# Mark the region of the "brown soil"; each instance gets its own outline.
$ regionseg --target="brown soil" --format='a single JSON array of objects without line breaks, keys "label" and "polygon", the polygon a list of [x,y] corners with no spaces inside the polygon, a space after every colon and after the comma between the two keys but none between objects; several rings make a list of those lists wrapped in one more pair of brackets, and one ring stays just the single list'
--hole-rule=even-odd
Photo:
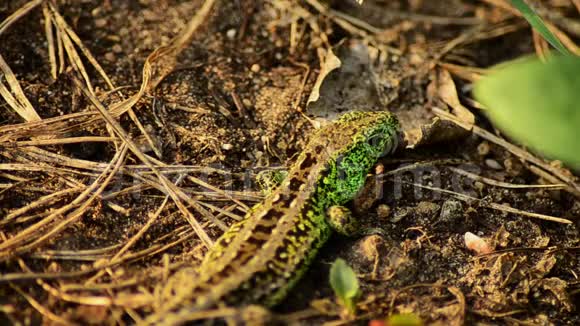
[{"label": "brown soil", "polygon": [[[213,240],[262,197],[254,182],[260,170],[289,166],[317,124],[346,110],[389,109],[401,118],[408,147],[381,161],[362,194],[350,206],[366,229],[374,228],[376,233],[356,239],[334,237],[290,296],[274,311],[225,311],[232,321],[258,322],[260,318],[311,325],[328,322],[363,324],[396,313],[414,313],[427,324],[579,325],[580,263],[579,255],[580,187],[574,174],[561,165],[505,143],[471,99],[471,83],[491,65],[532,53],[544,54],[548,46],[502,1],[365,1],[361,7],[354,1],[216,1],[207,15],[199,14],[204,1],[148,0],[131,1],[57,0],[38,5],[3,31],[0,22],[0,53],[39,119],[15,110],[28,105],[0,97],[0,323],[34,324],[131,324],[156,310],[156,293],[175,271],[198,264],[206,249],[193,224]],[[328,283],[329,266],[337,257],[345,258],[357,273],[362,289],[355,321],[344,315]],[[572,42],[577,41],[579,9],[570,0],[537,3],[539,12]],[[182,45],[148,58],[155,50],[182,34],[198,12],[201,24]],[[117,128],[95,109],[95,101],[109,109],[135,147],[126,148]],[[479,255],[465,246],[466,231],[481,236],[492,252]],[[1,23],[29,1],[0,1]],[[13,94],[18,94],[0,60],[0,81]],[[324,75],[331,57],[330,48],[343,65]],[[469,132],[446,119],[452,119],[480,127]],[[153,167],[178,186],[169,191]],[[92,61],[70,37],[74,33],[93,57]],[[47,17],[52,17],[51,42],[44,31]],[[98,62],[112,83],[108,85],[92,62]],[[144,69],[152,75],[140,94]],[[183,193],[180,206],[167,193]],[[549,221],[538,218],[546,215],[572,221]],[[137,100],[133,106],[121,103],[131,96]],[[321,94],[318,100],[308,104],[313,92]],[[68,25],[69,33],[58,22],[60,15]]]}]

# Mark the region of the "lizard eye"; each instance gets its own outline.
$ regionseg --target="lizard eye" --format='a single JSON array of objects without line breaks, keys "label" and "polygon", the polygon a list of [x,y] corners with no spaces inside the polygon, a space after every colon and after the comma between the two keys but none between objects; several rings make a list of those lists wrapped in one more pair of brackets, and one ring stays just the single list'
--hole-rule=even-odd
[{"label": "lizard eye", "polygon": [[367,142],[370,146],[375,147],[375,148],[379,146],[382,138],[383,138],[381,134],[374,134],[376,135],[371,135],[367,140]]},{"label": "lizard eye", "polygon": [[376,151],[379,157],[383,157],[392,152],[397,145],[396,143],[397,139],[392,137],[391,135],[380,132],[379,133],[372,135],[368,138],[367,142],[372,149],[372,150]]}]

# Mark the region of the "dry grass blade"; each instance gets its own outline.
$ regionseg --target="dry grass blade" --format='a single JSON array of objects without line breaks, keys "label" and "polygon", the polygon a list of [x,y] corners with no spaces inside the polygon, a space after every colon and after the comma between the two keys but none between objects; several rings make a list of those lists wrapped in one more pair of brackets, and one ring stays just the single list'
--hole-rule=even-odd
[{"label": "dry grass blade", "polygon": [[[31,104],[24,93],[16,77],[1,55],[0,56],[0,70],[2,73],[0,76],[0,94],[11,107],[16,112],[26,121],[34,121],[41,120],[41,118]],[[5,78],[10,88],[10,90],[3,84],[3,77]]]},{"label": "dry grass blade", "polygon": [[167,203],[170,197],[166,196],[161,204],[154,214],[152,214],[147,222],[123,247],[111,258],[110,262],[114,262],[117,260],[135,244],[147,231],[153,224],[161,214]]},{"label": "dry grass blade", "polygon": [[82,252],[78,254],[62,254],[58,252],[40,252],[42,253],[28,255],[28,257],[33,258],[44,260],[54,261],[58,260],[65,261],[88,262],[92,262],[101,261],[102,259],[106,259],[110,257],[110,255],[97,254],[91,255],[82,254]]},{"label": "dry grass blade", "polygon": [[[200,202],[201,205],[208,208],[209,209],[211,209],[220,213],[219,215],[222,216],[224,215],[229,217],[237,221],[243,220],[243,217],[239,216],[228,211],[208,203]],[[227,226],[226,229],[227,231]]]},{"label": "dry grass blade", "polygon": [[527,22],[515,22],[507,20],[487,25],[475,26],[469,29],[466,29],[463,33],[448,41],[439,41],[431,43],[431,47],[438,52],[435,56],[438,60],[460,45],[466,45],[471,44],[485,40],[496,38],[528,27]]},{"label": "dry grass blade", "polygon": [[461,175],[465,176],[473,180],[482,182],[489,185],[513,189],[518,189],[541,188],[559,189],[563,189],[567,186],[564,184],[549,184],[545,185],[539,184],[535,185],[533,184],[527,185],[529,184],[514,184],[500,181],[484,177],[467,171],[459,168],[450,167],[449,169],[454,172]]},{"label": "dry grass blade", "polygon": [[[357,35],[365,39],[369,38],[369,35],[373,33],[378,33],[380,30],[367,23],[351,17],[350,21],[334,14],[331,9],[316,0],[307,0],[307,3],[314,8],[321,14],[331,19],[339,26],[343,28],[350,33],[354,35]],[[318,24],[315,17],[307,10],[299,6],[293,2],[289,2],[284,4],[280,7],[285,6],[287,10],[293,11],[295,15],[307,21],[310,27],[324,42],[327,47],[331,49],[330,42],[326,33],[324,33]],[[394,53],[401,54],[399,50],[392,48],[388,48]],[[278,5],[276,0],[273,4]],[[361,26],[356,26],[357,23]]]},{"label": "dry grass blade", "polygon": [[[171,71],[175,63],[177,56],[180,52],[189,42],[197,29],[205,20],[214,4],[215,0],[206,0],[203,5],[193,18],[189,22],[186,28],[178,35],[166,46],[159,47],[148,56],[144,63],[142,74],[142,80],[140,88],[138,92],[124,101],[111,105],[110,112],[114,117],[119,116],[134,106],[145,93],[149,89],[154,89],[159,81],[163,79],[165,75]],[[152,78],[156,67],[159,62],[164,62],[164,72],[160,74],[153,82]]]},{"label": "dry grass blade", "polygon": [[[580,48],[576,45],[572,39],[571,39],[562,31],[553,24],[545,20],[544,22],[546,26],[558,39],[567,49],[577,56],[580,56]],[[512,14],[518,17],[522,17],[522,14],[517,10],[512,7],[509,3],[504,0],[481,0],[491,5],[501,8],[508,11]]]},{"label": "dry grass blade", "polygon": [[[0,171],[19,171],[40,172],[48,170],[44,167],[40,166],[36,166],[28,164],[10,163],[0,163]],[[52,170],[56,171],[56,168]]]},{"label": "dry grass blade", "polygon": [[[109,297],[99,296],[75,296],[65,293],[58,289],[51,286],[47,283],[41,279],[37,279],[36,282],[39,285],[48,293],[55,297],[60,299],[64,301],[87,305],[98,306],[108,306],[111,304],[111,300]],[[18,262],[22,270],[30,273],[32,272],[22,259],[18,259]]]},{"label": "dry grass blade", "polygon": [[[564,169],[554,167],[528,152],[510,143],[475,125],[468,125],[460,121],[448,112],[435,107],[432,109],[435,114],[443,119],[449,120],[467,130],[470,130],[479,136],[504,148],[518,157],[537,166],[542,169],[550,173],[561,182],[565,182],[566,186],[565,190],[577,197],[580,198],[580,185],[576,184],[576,179],[572,173],[564,171]],[[551,182],[558,183],[553,180],[550,180]]]},{"label": "dry grass blade", "polygon": [[26,163],[0,163],[0,171],[19,171],[38,172],[42,172],[60,174],[64,175],[69,174],[75,174],[89,176],[94,176],[94,173],[88,173],[76,170],[63,168],[58,168],[42,163],[36,163],[28,162]]},{"label": "dry grass blade", "polygon": [[[49,171],[55,171],[95,177],[97,176],[96,172],[101,173],[109,164],[73,158],[47,151],[37,147],[24,147],[18,149],[15,155],[21,157],[25,157],[36,164],[26,163],[27,164],[4,163],[0,164],[0,170],[33,171],[48,171],[45,169],[52,169]],[[164,174],[200,173],[207,174],[214,173],[224,175],[242,177],[242,174],[236,174],[223,170],[205,166],[181,165],[168,166],[155,164],[154,167]],[[148,165],[130,165],[124,166],[122,171],[136,177],[155,174],[149,170]],[[230,194],[244,200],[256,201],[261,200],[261,196],[244,192],[234,192]],[[37,166],[39,161],[47,164],[46,168],[43,166]],[[71,169],[57,168],[53,166],[63,166]],[[83,172],[85,171],[95,171],[93,172]],[[143,187],[143,185],[137,187]]]},{"label": "dry grass blade", "polygon": [[231,196],[229,193],[212,185],[207,183],[200,179],[191,176],[187,178],[197,184],[203,187],[213,191],[231,200],[246,210],[249,210],[249,207],[240,201]]},{"label": "dry grass blade", "polygon": [[60,165],[76,169],[95,171],[99,172],[103,172],[109,165],[106,163],[95,162],[86,160],[76,159],[70,158],[66,156],[50,152],[37,147],[26,147],[22,148],[18,148],[22,152],[18,155],[25,155],[33,161],[42,162],[52,165]]},{"label": "dry grass blade", "polygon": [[[160,215],[167,203],[170,198],[169,196],[166,196],[161,204],[154,214],[152,214],[146,224],[133,236],[127,242],[113,257],[108,260],[108,263],[114,263],[120,260],[121,256],[126,252],[147,232]],[[92,283],[100,277],[103,273],[103,270],[94,276],[87,282],[88,284]],[[181,178],[175,182],[178,184],[181,180]]]},{"label": "dry grass blade", "polygon": [[[119,102],[110,106],[110,111],[115,118],[128,111],[131,118],[136,124],[157,156],[161,158],[161,150],[145,130],[132,110],[133,106],[139,101],[148,89],[154,89],[157,85],[167,74],[173,70],[178,55],[181,51],[191,40],[195,32],[205,20],[214,4],[215,0],[207,0],[195,16],[190,21],[184,30],[171,41],[169,45],[160,47],[150,54],[145,61],[142,73],[142,81],[140,89],[137,93],[125,100]],[[164,62],[164,69],[158,68],[163,71],[153,80],[151,79],[154,73],[154,69],[159,62]],[[83,50],[89,59],[93,63],[98,71],[100,67],[94,58],[91,60],[92,57],[88,51]],[[70,35],[81,49],[85,49],[76,35]],[[114,88],[106,76],[103,70],[102,74],[107,81],[111,88]],[[60,15],[58,16],[62,20],[62,24],[66,24]],[[59,15],[52,6],[55,15]]]},{"label": "dry grass blade", "polygon": [[[228,192],[229,196],[237,200],[241,200],[253,202],[259,202],[263,200],[263,196],[260,192],[242,191],[237,191],[235,192]],[[198,196],[207,200],[216,202],[223,201],[231,201],[230,199],[226,198],[221,194],[213,192],[201,191],[191,191],[186,189],[184,191],[192,196]],[[244,214],[248,211],[243,208],[243,207],[236,205],[235,207],[241,210]],[[229,216],[237,220],[240,217],[232,217],[231,215]]]},{"label": "dry grass blade", "polygon": [[389,176],[396,175],[405,172],[432,166],[438,165],[442,165],[461,164],[467,162],[459,159],[438,159],[440,160],[435,160],[423,162],[417,162],[394,169],[385,172],[381,174],[382,178]]},{"label": "dry grass blade", "polygon": [[547,42],[542,37],[539,33],[534,30],[532,32],[532,37],[535,51],[537,55],[542,62],[546,62],[547,59],[550,51],[550,49]]},{"label": "dry grass blade", "polygon": [[38,239],[27,245],[18,248],[15,252],[18,253],[26,252],[35,248],[60,232],[83,215],[93,202],[100,197],[100,195],[110,183],[120,169],[126,157],[127,151],[127,147],[123,145],[111,161],[111,165],[114,165],[109,173],[99,185],[94,192],[92,192],[90,197],[71,213],[67,215],[65,220],[59,223],[54,227],[40,236]]},{"label": "dry grass blade", "polygon": [[72,40],[81,51],[87,59],[93,66],[101,76],[111,90],[115,88],[112,83],[108,76],[104,70],[92,54],[84,45],[78,36],[70,26],[66,22],[52,3],[49,2],[49,6],[53,16],[55,22],[57,27],[57,32],[64,33]]},{"label": "dry grass blade", "polygon": [[[183,191],[178,187],[174,186],[174,190],[172,190],[178,198],[186,203],[202,214],[205,218],[212,222],[224,231],[227,230],[227,226],[213,215],[197,202],[197,200],[191,197]],[[164,193],[167,193],[167,186],[161,182],[157,182],[153,179],[147,176],[141,175],[134,173],[128,173],[134,178],[140,180],[152,187]],[[187,209],[186,211],[185,217],[192,226],[197,223],[189,212]],[[153,173],[157,176],[156,172]]]},{"label": "dry grass blade", "polygon": [[53,20],[46,2],[43,5],[44,25],[47,43],[48,49],[49,58],[49,62],[51,67],[51,75],[54,80],[56,80],[58,76],[58,68],[56,59],[56,55],[55,42],[53,30]]},{"label": "dry grass blade", "polygon": [[[57,233],[80,217],[88,207],[99,195],[105,188],[119,169],[123,161],[127,151],[125,146],[121,151],[117,152],[115,156],[110,163],[108,168],[88,187],[70,203],[59,208],[42,220],[30,226],[9,239],[0,244],[0,257],[9,257],[29,251],[48,239]],[[68,211],[73,209],[80,204],[80,206],[67,216],[65,220],[55,226],[50,230],[45,232],[41,229],[54,221],[58,217],[63,215]]]},{"label": "dry grass blade", "polygon": [[[133,236],[127,242],[115,255],[108,260],[108,264],[114,264],[121,260],[122,256],[145,234],[161,214],[161,213],[166,206],[170,198],[169,196],[165,196],[161,204],[154,214],[151,215],[143,227]],[[104,269],[94,276],[88,281],[84,284],[92,284],[104,274]]]},{"label": "dry grass blade", "polygon": [[162,151],[158,144],[155,142],[151,136],[146,130],[142,124],[137,117],[132,108],[129,108],[128,112],[130,117],[144,136],[147,142],[158,158],[162,158]]},{"label": "dry grass blade", "polygon": [[55,136],[64,133],[66,128],[70,128],[71,124],[77,121],[86,119],[97,114],[96,112],[80,112],[44,119],[43,120],[31,121],[18,124],[13,124],[2,126],[0,128],[0,143],[14,141],[21,138],[33,138],[41,136]]},{"label": "dry grass blade", "polygon": [[145,257],[160,253],[186,241],[190,239],[195,235],[191,232],[182,234],[176,234],[183,229],[179,229],[172,232],[178,239],[172,242],[162,246],[157,244],[149,247],[139,252],[132,253],[124,256],[114,263],[106,263],[81,270],[66,272],[42,273],[36,273],[32,272],[26,273],[12,273],[0,274],[0,283],[4,282],[27,281],[39,279],[49,280],[50,279],[77,279],[80,277],[92,274],[101,270],[113,267],[124,263],[128,263],[143,259]]},{"label": "dry grass blade", "polygon": [[45,0],[32,0],[24,5],[13,13],[12,15],[8,16],[5,20],[0,23],[0,35],[1,35],[14,23],[25,15],[31,10],[42,3]]},{"label": "dry grass blade", "polygon": [[45,139],[41,140],[19,141],[3,146],[10,147],[36,146],[58,145],[78,143],[97,142],[113,142],[117,140],[117,139],[113,137],[99,136],[86,136],[82,137],[73,137],[58,139]]},{"label": "dry grass blade", "polygon": [[92,93],[95,93],[89,76],[82,61],[82,60],[75,47],[68,31],[70,29],[64,20],[61,16],[56,14],[54,10],[51,10],[57,28],[56,29],[57,35],[60,35],[60,39],[64,47],[65,52],[74,70],[78,72],[82,76],[87,87]]},{"label": "dry grass blade", "polygon": [[13,284],[9,285],[15,290],[35,309],[43,316],[47,319],[57,324],[66,325],[76,325],[76,324],[55,314],[41,304],[37,301],[31,296],[24,292],[21,288]]},{"label": "dry grass blade", "polygon": [[[329,89],[346,86],[335,98],[345,107],[361,93],[369,106],[388,102],[403,124],[421,125],[435,115],[431,109],[437,103],[450,106],[465,124],[477,124],[465,109],[476,105],[464,96],[471,88],[448,75],[474,81],[491,71],[480,67],[520,55],[532,45],[527,22],[484,2],[411,2],[404,12],[388,1],[370,1],[359,7],[353,3],[319,0],[214,1],[173,2],[160,6],[153,0],[134,8],[118,1],[85,0],[81,2],[56,0],[18,0],[18,4],[0,5],[12,11],[27,1],[39,5],[1,35],[7,42],[2,53],[41,120],[25,122],[0,96],[5,115],[0,131],[0,237],[0,288],[13,297],[0,310],[15,320],[40,320],[50,324],[60,324],[34,309],[9,284],[14,283],[46,311],[76,323],[135,324],[150,315],[165,317],[168,283],[177,279],[176,293],[194,279],[169,277],[198,267],[212,240],[232,221],[237,221],[265,196],[254,189],[256,173],[277,162],[293,162],[307,139],[301,132],[312,129],[303,115],[309,110],[306,99],[315,82],[323,50],[339,49],[344,68],[330,75],[328,81],[346,74],[347,84],[328,82]],[[409,300],[422,302],[415,314],[428,324],[434,320],[489,322],[473,313],[473,306],[507,311],[509,306],[479,296],[478,286],[494,279],[494,272],[477,274],[487,260],[467,254],[462,241],[448,241],[450,232],[467,217],[478,230],[486,234],[506,224],[492,239],[503,241],[499,246],[549,244],[557,246],[571,242],[576,230],[568,221],[575,198],[560,190],[564,182],[552,172],[514,156],[506,150],[479,137],[477,127],[470,142],[402,153],[402,158],[381,159],[374,174],[389,176],[378,192],[393,186],[395,205],[381,206],[377,214],[403,222],[389,228],[408,237],[393,239],[420,249],[409,263],[414,276],[408,284],[421,283],[422,272],[412,261],[424,261],[436,248],[457,254],[434,266],[431,275],[448,283],[446,287],[437,284],[398,295],[394,309],[402,309]],[[394,291],[371,291],[373,281],[398,281],[392,269],[381,271],[378,258],[368,276],[360,279],[369,299],[359,302],[357,316],[327,325],[360,323],[387,313]],[[256,310],[219,306],[206,311],[189,311],[166,317],[173,322],[218,318],[226,323],[257,322]],[[292,294],[282,303],[289,315],[259,314],[276,323],[323,323],[338,315],[340,307],[333,305],[329,315],[311,308],[296,312],[299,303]],[[567,317],[554,290],[556,300],[542,301],[540,309],[522,309],[521,322],[553,310],[556,324]],[[556,266],[549,275],[534,275],[534,279],[566,278],[569,265]],[[574,7],[561,1],[547,3],[546,8],[572,16]],[[1,79],[13,107],[23,107],[5,79]],[[529,266],[516,266],[526,274],[540,258],[552,266],[552,257],[535,255]],[[470,134],[448,122],[441,125],[459,138]],[[401,184],[402,180],[444,189],[427,190]],[[438,225],[427,232],[422,226],[426,215]],[[406,252],[388,252],[395,260],[407,262]],[[436,77],[439,70],[450,71],[439,79],[448,89],[437,88]],[[574,176],[554,165],[560,175],[575,183]],[[503,281],[493,295],[510,294]],[[533,43],[544,53],[546,43],[536,37]],[[446,189],[475,197],[458,199]],[[366,203],[356,203],[362,215],[367,211]],[[363,80],[353,88],[352,74]],[[520,214],[552,221],[531,220]],[[439,18],[421,13],[440,13]],[[525,295],[518,304],[526,307]],[[474,268],[452,268],[469,264]],[[479,177],[471,169],[484,172]]]},{"label": "dry grass blade", "polygon": [[44,196],[33,202],[25,206],[15,210],[6,215],[6,217],[0,222],[0,226],[7,224],[11,222],[11,220],[15,219],[32,210],[39,208],[56,201],[61,199],[63,197],[76,192],[81,191],[81,188],[69,188]]},{"label": "dry grass blade", "polygon": [[[99,102],[97,98],[76,79],[75,80],[76,84],[99,111],[104,119],[110,127],[117,135],[128,147],[135,156],[151,169],[151,170],[160,181],[164,189],[164,192],[170,196],[176,204],[179,209],[184,215],[195,231],[208,248],[214,243],[185,206],[180,199],[184,197],[190,198],[185,194],[153,166],[150,159],[141,152],[138,147],[130,138],[126,132],[118,122],[114,118],[110,112]],[[207,217],[212,216],[198,204],[193,202],[195,208]]]},{"label": "dry grass blade", "polygon": [[438,65],[447,70],[454,75],[471,82],[474,82],[480,79],[484,75],[488,72],[487,69],[480,68],[476,67],[463,66],[445,62],[440,62]]},{"label": "dry grass blade", "polygon": [[[62,74],[64,71],[66,63],[65,60],[65,51],[63,42],[62,38],[62,34],[58,32],[58,29],[56,29],[56,40],[58,55],[58,60],[59,64],[58,71],[58,75]],[[56,23],[52,22],[54,23],[56,27]]]},{"label": "dry grass blade", "polygon": [[[240,316],[243,312],[244,307],[241,309],[235,308],[226,307],[213,310],[194,311],[190,311],[183,309],[178,312],[171,312],[163,317],[163,321],[167,324],[172,325],[177,325],[198,320],[207,319],[225,318],[230,317]],[[152,318],[157,318],[162,317],[154,314],[149,317]],[[146,323],[146,324],[141,321],[140,325],[150,325],[150,323]]]},{"label": "dry grass blade", "polygon": [[107,296],[80,296],[68,294],[56,288],[51,286],[43,280],[37,280],[37,283],[48,293],[52,296],[66,302],[92,306],[109,306],[113,303],[113,299]]},{"label": "dry grass blade", "polygon": [[483,200],[456,192],[449,190],[413,183],[407,182],[403,182],[414,186],[425,189],[449,194],[460,200],[467,202],[472,201],[476,201],[482,206],[497,210],[515,214],[544,220],[558,223],[567,224],[571,224],[572,221],[562,218],[541,214],[519,210],[506,205],[494,203],[488,203]]}]

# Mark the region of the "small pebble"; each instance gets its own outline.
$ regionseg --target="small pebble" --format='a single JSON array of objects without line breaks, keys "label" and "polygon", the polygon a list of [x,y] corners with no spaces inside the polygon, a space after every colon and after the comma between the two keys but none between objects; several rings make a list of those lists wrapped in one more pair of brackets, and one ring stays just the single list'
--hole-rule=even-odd
[{"label": "small pebble", "polygon": [[226,33],[226,37],[229,39],[234,39],[236,37],[237,31],[234,29],[229,29]]},{"label": "small pebble", "polygon": [[512,176],[516,176],[520,175],[523,171],[524,168],[522,164],[519,160],[513,158],[509,158],[504,160],[504,162],[503,162],[507,172]]},{"label": "small pebble", "polygon": [[389,206],[384,204],[382,204],[377,207],[377,213],[378,217],[384,219],[388,218],[389,215],[391,210]]},{"label": "small pebble", "polygon": [[116,54],[121,53],[123,52],[123,50],[120,44],[114,44],[112,48],[113,52],[118,53]]},{"label": "small pebble", "polygon": [[446,200],[441,207],[441,211],[439,217],[439,221],[445,223],[450,223],[461,218],[463,215],[463,207],[461,202],[454,200]]},{"label": "small pebble", "polygon": [[233,145],[228,143],[224,144],[222,144],[221,148],[224,150],[228,151],[229,150],[233,149]]},{"label": "small pebble", "polygon": [[428,217],[433,216],[438,212],[439,208],[440,208],[438,204],[432,202],[426,201],[420,201],[415,208],[415,212],[420,215]]},{"label": "small pebble", "polygon": [[115,42],[119,42],[121,41],[121,37],[117,35],[114,35],[110,34],[105,37],[105,39],[108,41]]},{"label": "small pebble", "polygon": [[110,52],[107,52],[104,56],[104,57],[107,61],[112,62],[116,61],[116,57],[114,53]]},{"label": "small pebble", "polygon": [[479,144],[477,148],[477,151],[480,156],[485,156],[489,154],[491,149],[490,146],[490,144],[486,141],[484,141]]},{"label": "small pebble", "polygon": [[399,222],[400,221],[405,217],[409,215],[411,211],[411,209],[407,207],[403,207],[395,210],[395,212],[393,216],[390,220],[390,222],[395,223]]},{"label": "small pebble", "polygon": [[487,166],[492,169],[498,170],[502,170],[503,168],[500,163],[495,160],[491,159],[486,159],[485,162],[486,166]]},{"label": "small pebble", "polygon": [[248,99],[244,98],[243,100],[242,98],[242,102],[246,108],[252,107],[252,102]]},{"label": "small pebble", "polygon": [[104,27],[108,25],[108,21],[105,19],[96,19],[94,22],[96,27],[99,28],[100,28]]},{"label": "small pebble", "polygon": [[464,236],[465,244],[467,248],[473,251],[478,254],[487,254],[493,252],[493,251],[487,242],[482,238],[470,232],[466,232]]},{"label": "small pebble", "polygon": [[101,7],[98,7],[96,8],[91,11],[91,15],[94,17],[98,16],[102,11]]},{"label": "small pebble", "polygon": [[253,64],[250,69],[251,71],[255,73],[259,72],[261,68],[260,65],[256,64]]}]

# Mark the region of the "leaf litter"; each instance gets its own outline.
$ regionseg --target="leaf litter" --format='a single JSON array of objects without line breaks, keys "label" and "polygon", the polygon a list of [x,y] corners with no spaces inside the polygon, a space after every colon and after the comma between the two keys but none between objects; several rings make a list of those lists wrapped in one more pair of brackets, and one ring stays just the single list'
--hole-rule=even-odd
[{"label": "leaf litter", "polygon": [[[547,47],[504,0],[474,2],[364,1],[362,5],[347,1],[142,1],[134,7],[124,2],[90,1],[68,6],[64,1],[14,1],[0,6],[0,90],[0,188],[0,284],[2,320],[70,324],[131,324],[156,311],[158,294],[172,273],[182,274],[184,283],[195,276],[195,267],[213,241],[262,197],[254,182],[258,171],[288,167],[313,130],[312,116],[324,117],[334,110],[389,109],[403,120],[406,149],[382,160],[354,209],[365,225],[379,233],[356,239],[333,238],[287,300],[272,312],[256,307],[239,308],[227,307],[197,313],[192,319],[221,318],[230,321],[329,324],[359,323],[397,313],[413,313],[427,323],[578,324],[578,228],[580,187],[575,175],[559,163],[547,161],[495,133],[470,96],[470,83],[488,72],[487,66],[530,53],[545,55]],[[355,321],[337,320],[341,307],[323,302],[333,296],[328,280],[330,265],[338,256],[347,260],[359,277],[362,289]],[[550,29],[571,52],[576,52],[578,8],[572,3],[550,1],[538,6]],[[463,237],[468,231],[485,240],[493,252],[476,256],[466,247]],[[549,216],[558,220],[538,220],[531,216]]]}]

